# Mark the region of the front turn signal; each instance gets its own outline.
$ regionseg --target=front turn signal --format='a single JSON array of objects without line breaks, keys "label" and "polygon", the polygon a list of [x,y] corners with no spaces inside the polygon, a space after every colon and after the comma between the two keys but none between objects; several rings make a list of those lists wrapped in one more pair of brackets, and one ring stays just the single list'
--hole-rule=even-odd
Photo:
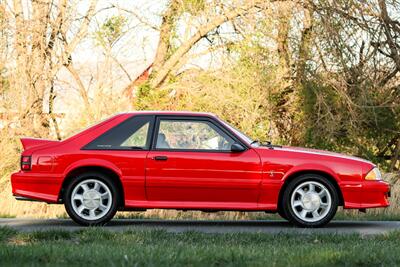
[{"label": "front turn signal", "polygon": [[378,168],[374,167],[376,168],[374,168],[365,176],[365,180],[375,180],[377,181],[382,180],[381,172],[380,172]]}]

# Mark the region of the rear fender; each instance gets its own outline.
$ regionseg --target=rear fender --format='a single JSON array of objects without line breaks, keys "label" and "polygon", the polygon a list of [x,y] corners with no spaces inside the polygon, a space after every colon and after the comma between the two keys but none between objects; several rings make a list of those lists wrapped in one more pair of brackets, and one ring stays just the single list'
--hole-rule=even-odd
[{"label": "rear fender", "polygon": [[75,169],[83,167],[100,167],[107,168],[113,171],[120,177],[122,176],[122,172],[121,171],[116,165],[109,161],[100,159],[92,159],[88,158],[90,159],[84,159],[77,161],[70,165],[66,168],[63,174],[63,177],[66,178],[69,173]]}]

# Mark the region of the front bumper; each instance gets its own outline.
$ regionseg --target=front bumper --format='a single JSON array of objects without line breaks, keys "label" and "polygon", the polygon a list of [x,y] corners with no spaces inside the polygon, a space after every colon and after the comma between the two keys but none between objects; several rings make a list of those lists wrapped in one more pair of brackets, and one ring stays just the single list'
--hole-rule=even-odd
[{"label": "front bumper", "polygon": [[359,209],[374,208],[387,207],[391,204],[389,203],[390,191],[390,184],[386,182],[382,181],[363,181],[362,183],[352,184],[346,184],[341,186],[344,200],[345,200],[344,207],[350,209],[355,208]]},{"label": "front bumper", "polygon": [[58,203],[59,194],[62,183],[62,179],[46,173],[33,173],[29,172],[19,171],[11,175],[11,179],[12,191],[13,195],[17,197],[21,197],[29,199],[51,203]]},{"label": "front bumper", "polygon": [[390,205],[389,201],[390,193],[390,184],[386,182],[382,181],[365,181],[363,184],[362,188],[363,190],[361,194],[361,205],[365,208],[383,207],[387,207]]}]

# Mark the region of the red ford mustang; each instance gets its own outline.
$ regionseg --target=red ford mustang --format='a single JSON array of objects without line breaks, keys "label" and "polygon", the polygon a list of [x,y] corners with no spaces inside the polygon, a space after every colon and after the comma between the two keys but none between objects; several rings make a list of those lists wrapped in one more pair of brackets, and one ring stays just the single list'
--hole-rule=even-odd
[{"label": "red ford mustang", "polygon": [[213,211],[225,210],[232,211],[256,211],[277,212],[284,218],[297,225],[307,227],[317,227],[328,223],[336,213],[338,206],[342,206],[346,209],[359,209],[387,207],[390,190],[389,184],[381,180],[381,174],[374,164],[363,159],[317,150],[261,144],[211,114],[184,112],[135,112],[119,114],[63,141],[53,141],[29,138],[21,138],[24,149],[21,158],[21,170],[11,175],[12,190],[17,199],[44,201],[50,203],[63,203],[69,216],[78,223],[84,225],[97,225],[106,223],[114,216],[117,210],[167,209]]}]

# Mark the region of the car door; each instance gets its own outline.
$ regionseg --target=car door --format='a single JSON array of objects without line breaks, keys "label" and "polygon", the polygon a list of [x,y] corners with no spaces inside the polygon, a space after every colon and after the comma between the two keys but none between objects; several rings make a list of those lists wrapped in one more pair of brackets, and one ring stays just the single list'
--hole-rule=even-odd
[{"label": "car door", "polygon": [[146,191],[147,199],[151,201],[158,201],[173,202],[190,205],[194,207],[215,203],[246,203],[252,205],[257,204],[261,180],[261,167],[259,155],[250,147],[241,152],[231,152],[231,144],[238,143],[246,147],[241,141],[214,119],[207,117],[157,116],[153,140],[152,149],[147,156],[146,167]]}]

